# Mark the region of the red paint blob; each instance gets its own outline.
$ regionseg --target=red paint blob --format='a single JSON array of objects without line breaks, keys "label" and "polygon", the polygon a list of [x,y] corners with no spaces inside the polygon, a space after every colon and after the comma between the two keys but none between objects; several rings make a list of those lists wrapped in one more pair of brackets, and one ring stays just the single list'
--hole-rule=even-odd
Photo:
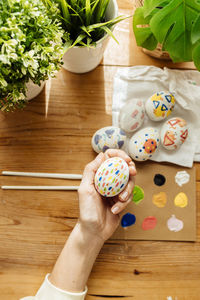
[{"label": "red paint blob", "polygon": [[151,216],[148,217],[143,220],[142,227],[143,230],[147,230],[154,229],[157,223],[157,219],[155,217]]}]

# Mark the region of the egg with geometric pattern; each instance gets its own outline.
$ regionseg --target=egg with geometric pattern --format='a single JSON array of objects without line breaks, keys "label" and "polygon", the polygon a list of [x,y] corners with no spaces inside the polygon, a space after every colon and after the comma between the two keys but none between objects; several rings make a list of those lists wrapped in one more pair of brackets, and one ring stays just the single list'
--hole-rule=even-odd
[{"label": "egg with geometric pattern", "polygon": [[175,98],[173,94],[169,92],[163,91],[159,92],[157,92],[150,97],[146,102],[145,105],[145,109],[148,116],[152,121],[161,121],[168,117],[171,113],[174,107],[175,103]]},{"label": "egg with geometric pattern", "polygon": [[108,159],[104,161],[98,169],[95,175],[95,187],[96,189],[102,196],[107,197],[113,197],[117,195],[122,192],[125,188],[128,182],[129,178],[129,169],[128,165],[124,159],[118,157],[114,157]]},{"label": "egg with geometric pattern", "polygon": [[179,148],[184,143],[188,136],[188,127],[187,122],[183,119],[179,117],[174,117],[174,118],[167,120],[162,127],[161,132],[161,143],[164,148],[168,150],[175,150]]}]

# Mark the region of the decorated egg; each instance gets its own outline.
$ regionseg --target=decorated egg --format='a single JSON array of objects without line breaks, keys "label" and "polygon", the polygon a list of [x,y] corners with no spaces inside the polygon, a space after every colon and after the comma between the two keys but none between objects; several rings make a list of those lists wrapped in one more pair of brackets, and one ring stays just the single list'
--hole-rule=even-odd
[{"label": "decorated egg", "polygon": [[158,130],[150,127],[148,127],[139,131],[135,134],[132,137],[129,142],[129,153],[131,157],[135,160],[139,161],[143,161],[147,160],[152,157],[152,156],[155,152],[159,144],[159,134]]},{"label": "decorated egg", "polygon": [[143,124],[145,113],[144,106],[142,100],[136,100],[132,99],[134,100],[130,100],[121,108],[119,116],[119,120],[120,128],[127,132],[133,132],[137,130]]},{"label": "decorated egg", "polygon": [[95,132],[95,134],[93,135],[91,143],[93,148],[95,152],[100,153],[100,152],[104,152],[108,149],[119,149],[123,148],[124,145],[126,140],[126,135],[124,131],[118,127],[110,126],[108,127],[106,127],[102,128]]},{"label": "decorated egg", "polygon": [[113,157],[103,162],[97,171],[95,177],[95,185],[96,189],[102,196],[109,197],[113,197],[117,195],[122,191],[123,191],[127,184],[129,179],[129,168],[126,162],[121,158],[117,157]]},{"label": "decorated egg", "polygon": [[155,121],[159,121],[163,120],[170,115],[174,107],[175,103],[175,98],[173,94],[169,92],[167,92],[162,91],[154,94],[146,101],[145,105],[145,109],[148,116],[151,120]]},{"label": "decorated egg", "polygon": [[187,138],[188,134],[188,129],[186,121],[184,119],[176,117],[177,118],[173,118],[165,122],[161,130],[161,143],[163,146],[165,148],[169,150],[173,150],[177,149],[184,143]]}]

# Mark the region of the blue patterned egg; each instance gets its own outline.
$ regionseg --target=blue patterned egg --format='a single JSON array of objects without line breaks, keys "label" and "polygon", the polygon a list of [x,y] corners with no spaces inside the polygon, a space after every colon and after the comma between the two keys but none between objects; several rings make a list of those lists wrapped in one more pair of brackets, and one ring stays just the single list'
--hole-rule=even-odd
[{"label": "blue patterned egg", "polygon": [[126,140],[126,136],[125,132],[121,129],[117,127],[113,126],[109,126],[100,129],[97,131],[95,133],[92,138],[91,145],[92,143],[92,148],[93,148],[95,152],[100,153],[100,152],[104,152],[108,149],[120,149],[124,147]]},{"label": "blue patterned egg", "polygon": [[129,168],[126,162],[126,161],[119,157],[115,157],[107,159],[103,162],[97,171],[95,175],[95,185],[96,189],[102,196],[109,197],[113,197],[117,195],[121,192],[123,191],[127,184],[129,179]]}]

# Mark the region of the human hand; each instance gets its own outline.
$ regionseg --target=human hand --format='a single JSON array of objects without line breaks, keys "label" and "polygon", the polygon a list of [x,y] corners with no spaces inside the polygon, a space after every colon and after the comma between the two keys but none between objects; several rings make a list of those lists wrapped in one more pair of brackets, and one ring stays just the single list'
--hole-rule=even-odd
[{"label": "human hand", "polygon": [[[92,237],[97,237],[104,242],[106,240],[113,234],[117,227],[120,219],[119,214],[128,204],[132,198],[132,193],[134,186],[134,178],[136,174],[135,166],[131,159],[124,151],[120,150],[109,149],[105,153],[101,153],[91,162],[86,166],[83,174],[83,178],[78,191],[79,197],[80,214],[79,223],[83,230],[90,234],[92,239]],[[95,174],[100,165],[107,159],[116,156],[123,158],[127,163],[129,167],[129,181],[125,189],[118,195],[114,197],[110,198],[106,198],[101,196],[96,190],[94,184],[94,180]]]}]

